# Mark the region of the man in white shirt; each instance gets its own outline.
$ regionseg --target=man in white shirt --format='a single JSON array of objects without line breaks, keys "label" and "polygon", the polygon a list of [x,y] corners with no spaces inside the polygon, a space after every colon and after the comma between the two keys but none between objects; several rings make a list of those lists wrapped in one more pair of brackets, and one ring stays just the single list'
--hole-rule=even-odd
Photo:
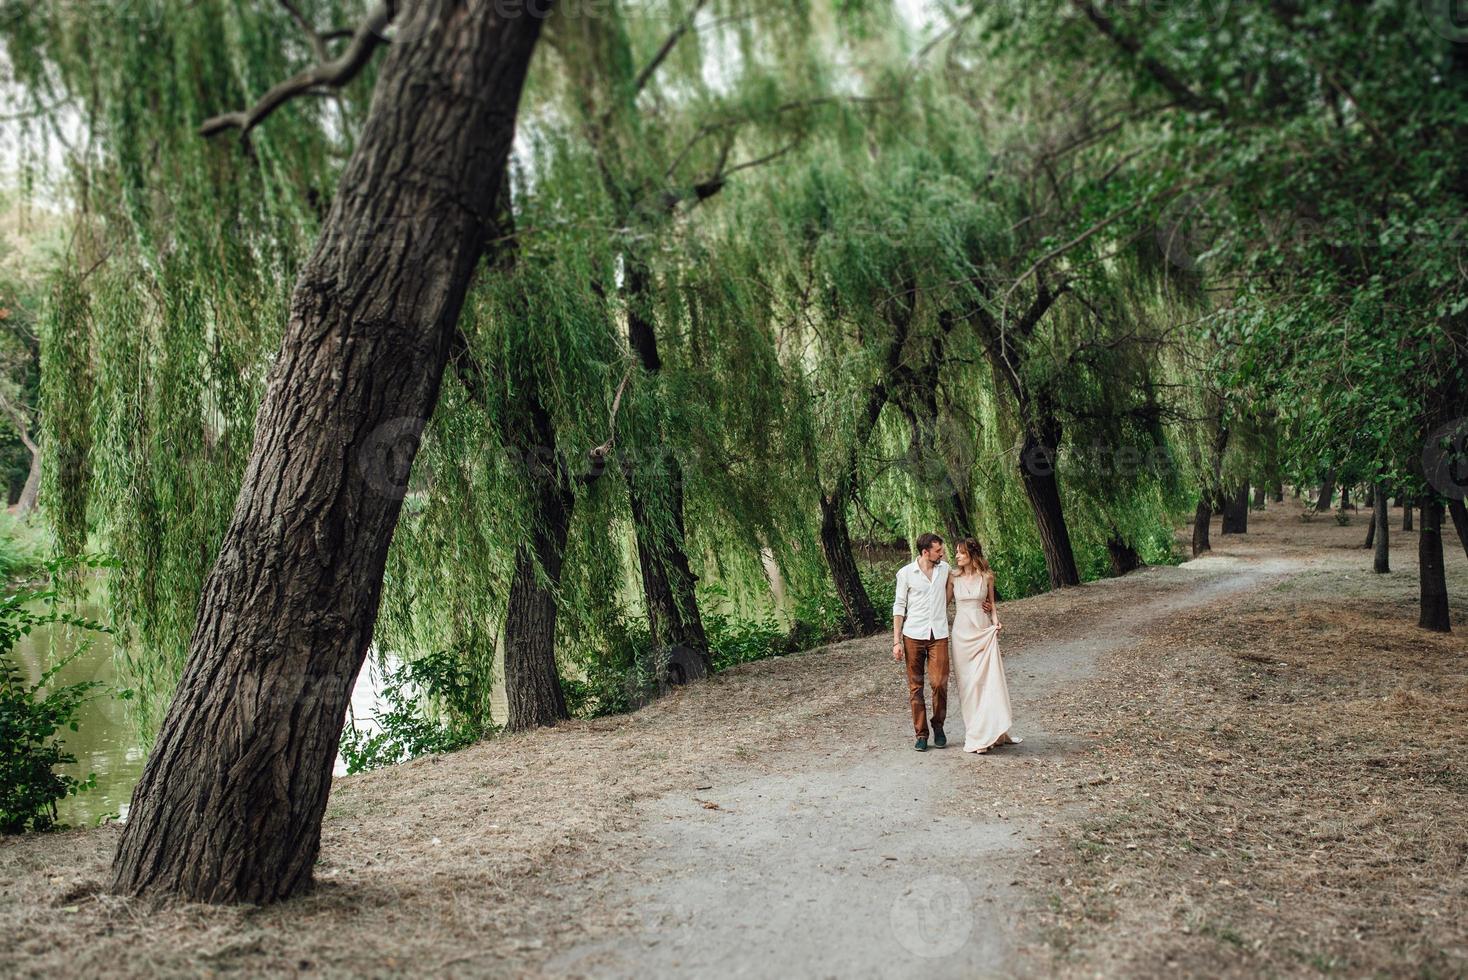
[{"label": "man in white shirt", "polygon": [[926,532],[917,539],[918,558],[897,572],[893,611],[893,658],[905,662],[917,751],[926,751],[929,728],[923,688],[925,671],[932,691],[932,734],[935,748],[947,745],[944,730],[950,662],[948,645],[947,584],[949,567],[944,561],[944,544],[941,536]]}]

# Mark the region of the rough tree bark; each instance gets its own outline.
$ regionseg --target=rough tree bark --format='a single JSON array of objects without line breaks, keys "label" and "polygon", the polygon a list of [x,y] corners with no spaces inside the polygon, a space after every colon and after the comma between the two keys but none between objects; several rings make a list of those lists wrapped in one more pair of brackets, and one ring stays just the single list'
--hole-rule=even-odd
[{"label": "rough tree bark", "polygon": [[537,396],[534,404],[524,406],[528,416],[523,424],[534,440],[528,461],[531,479],[532,515],[531,541],[518,544],[505,621],[504,673],[508,713],[506,727],[513,732],[553,724],[570,716],[554,655],[558,611],[557,594],[575,501],[574,485],[565,460],[556,448],[555,432],[548,414]]},{"label": "rough tree bark", "polygon": [[1439,632],[1450,632],[1451,628],[1445,576],[1444,557],[1441,535],[1443,508],[1441,500],[1433,493],[1420,497],[1421,525],[1419,533],[1420,627]]},{"label": "rough tree bark", "polygon": [[1023,484],[1034,514],[1052,589],[1080,584],[1079,573],[1063,512],[1056,467],[1061,430],[1058,420],[1048,419],[1042,425],[1027,426],[1018,462]]},{"label": "rough tree bark", "polygon": [[1106,542],[1113,576],[1119,577],[1144,566],[1144,563],[1136,550],[1119,535],[1114,529]]},{"label": "rough tree bark", "polygon": [[1211,550],[1210,535],[1210,523],[1212,516],[1212,510],[1208,502],[1206,493],[1201,495],[1195,511],[1192,539],[1192,557],[1196,558],[1200,555]]},{"label": "rough tree bark", "polygon": [[1247,533],[1249,506],[1249,488],[1247,484],[1242,484],[1231,497],[1225,499],[1223,508],[1221,534],[1242,534]]},{"label": "rough tree bark", "polygon": [[1378,484],[1375,489],[1373,504],[1373,525],[1376,531],[1374,543],[1373,571],[1380,574],[1390,573],[1389,546],[1389,514],[1387,493],[1384,486]]},{"label": "rough tree bark", "polygon": [[1318,513],[1329,510],[1333,499],[1335,486],[1336,472],[1333,467],[1327,471],[1319,491],[1319,495],[1314,508]]},{"label": "rough tree bark", "polygon": [[868,636],[877,632],[878,626],[875,610],[862,582],[851,544],[846,514],[846,493],[830,496],[821,495],[821,546],[837,592],[843,604],[849,628],[856,636]]},{"label": "rough tree bark", "polygon": [[542,19],[493,5],[436,0],[416,4],[380,70],[372,107],[312,254],[298,279],[279,356],[273,365],[235,511],[201,596],[187,664],[134,796],[112,869],[111,890],[223,903],[275,901],[309,889],[348,694],[366,653],[377,614],[384,566],[422,427],[434,408],[456,321],[485,243],[512,138],[521,89]]}]

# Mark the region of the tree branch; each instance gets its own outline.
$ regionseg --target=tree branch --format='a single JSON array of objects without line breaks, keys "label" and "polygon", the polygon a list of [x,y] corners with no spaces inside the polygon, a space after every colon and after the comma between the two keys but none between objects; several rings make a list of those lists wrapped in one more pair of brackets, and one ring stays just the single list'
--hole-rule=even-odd
[{"label": "tree branch", "polygon": [[277,109],[295,97],[323,88],[341,88],[362,71],[379,45],[386,43],[383,33],[394,16],[395,3],[383,1],[356,30],[342,55],[335,60],[321,63],[274,86],[249,110],[227,113],[207,119],[199,130],[200,136],[211,137],[227,130],[238,128],[244,136]]},{"label": "tree branch", "polygon": [[1136,60],[1145,71],[1183,106],[1196,112],[1213,111],[1222,116],[1227,116],[1227,105],[1212,97],[1201,95],[1188,86],[1173,70],[1155,58],[1142,53],[1142,46],[1139,41],[1120,32],[1114,22],[1097,8],[1091,0],[1072,0],[1072,5],[1091,22],[1099,32],[1113,42],[1116,46]]},{"label": "tree branch", "polygon": [[691,30],[698,14],[705,5],[708,0],[696,0],[693,8],[686,17],[668,36],[650,61],[638,74],[633,81],[632,90],[633,97],[641,93],[656,72],[685,34]]}]

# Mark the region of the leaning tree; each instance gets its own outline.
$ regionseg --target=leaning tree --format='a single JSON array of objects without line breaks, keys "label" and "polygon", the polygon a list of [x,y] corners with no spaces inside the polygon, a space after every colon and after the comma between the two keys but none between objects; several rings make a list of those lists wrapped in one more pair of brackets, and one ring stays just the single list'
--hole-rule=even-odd
[{"label": "leaning tree", "polygon": [[381,5],[332,52],[313,30],[321,63],[271,87],[248,108],[195,118],[202,135],[244,136],[296,98],[340,87],[365,69],[377,48],[392,40],[353,148],[322,219],[316,245],[298,275],[280,348],[270,371],[238,497],[199,602],[185,667],[138,787],[113,867],[112,889],[220,902],[277,900],[308,888],[348,695],[371,640],[384,566],[422,426],[434,408],[462,303],[483,254],[513,135],[520,92],[548,5],[518,9],[458,0],[427,0],[393,16],[396,5]]}]

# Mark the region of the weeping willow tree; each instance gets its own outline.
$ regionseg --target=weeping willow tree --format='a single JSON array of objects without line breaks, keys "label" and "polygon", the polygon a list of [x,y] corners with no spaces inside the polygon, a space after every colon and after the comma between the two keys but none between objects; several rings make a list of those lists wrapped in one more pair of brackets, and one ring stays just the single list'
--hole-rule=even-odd
[{"label": "weeping willow tree", "polygon": [[[65,105],[84,126],[80,134],[40,129],[26,145],[44,156],[52,139],[65,147],[75,214],[68,266],[57,274],[43,330],[42,416],[46,454],[46,510],[65,552],[81,551],[95,528],[98,543],[120,560],[107,581],[107,599],[140,700],[143,732],[151,735],[185,660],[199,593],[224,531],[240,484],[270,354],[278,344],[288,291],[338,165],[321,135],[321,105],[292,106],[252,141],[252,156],[200,139],[194,128],[225,100],[243,102],[291,71],[299,33],[284,15],[210,3],[182,5],[129,3],[114,5],[10,5],[3,23],[11,67],[38,103]],[[337,105],[350,113],[350,92]]]},{"label": "weeping willow tree", "polygon": [[[218,901],[263,901],[308,888],[345,704],[372,635],[386,557],[417,443],[397,444],[378,463],[372,455],[388,431],[431,415],[463,300],[487,241],[523,80],[542,21],[448,3],[424,3],[403,14],[357,138],[332,189],[306,184],[328,154],[319,132],[349,125],[345,102],[326,120],[309,108],[310,138],[261,137],[259,123],[322,89],[338,89],[365,69],[394,11],[379,7],[350,32],[339,52],[293,4],[259,17],[222,4],[27,9],[6,23],[11,48],[44,52],[27,66],[38,92],[55,76],[68,95],[90,99],[101,172],[116,186],[114,210],[86,218],[114,222],[127,252],[110,260],[141,279],[134,310],[157,335],[112,330],[92,303],[93,333],[129,360],[98,365],[99,390],[129,397],[97,414],[119,428],[94,442],[131,438],[173,455],[172,464],[125,446],[125,472],[101,475],[96,483],[153,491],[108,532],[147,560],[182,514],[212,515],[186,466],[198,455],[234,453],[239,493],[203,585],[182,675],[141,780],[114,867],[113,888]],[[233,331],[234,317],[280,322],[281,289],[232,289],[242,269],[262,283],[295,280],[275,362],[262,357],[259,331]],[[281,203],[286,187],[304,204],[329,198],[309,260],[282,268],[279,253],[298,261],[299,228]],[[128,612],[142,627],[170,633],[188,618],[153,615],[154,580],[144,579]],[[196,535],[197,556],[165,547],[151,564],[172,576],[176,557],[194,570],[209,565],[209,539]],[[255,428],[228,424],[255,399],[268,366]],[[250,139],[245,147],[205,144],[199,136],[237,130]],[[124,282],[107,310],[130,310]],[[120,368],[140,376],[132,385],[108,383]],[[181,205],[196,221],[171,219]]]}]

